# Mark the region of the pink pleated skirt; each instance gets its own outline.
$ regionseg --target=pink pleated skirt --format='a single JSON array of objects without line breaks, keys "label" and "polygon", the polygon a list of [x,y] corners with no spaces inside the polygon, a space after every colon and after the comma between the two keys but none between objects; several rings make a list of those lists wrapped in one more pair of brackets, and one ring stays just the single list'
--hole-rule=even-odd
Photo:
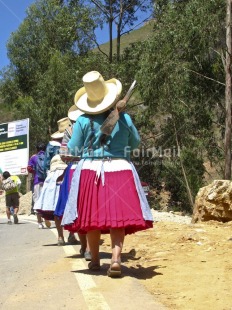
[{"label": "pink pleated skirt", "polygon": [[132,171],[130,168],[130,164],[126,161],[122,160],[124,167],[120,167],[120,162],[116,160],[112,160],[112,162],[107,164],[107,166],[103,174],[97,175],[98,168],[91,166],[91,162],[87,163],[82,169],[80,178],[79,191],[77,205],[78,216],[73,223],[69,225],[65,225],[65,229],[75,232],[86,233],[91,230],[101,230],[102,233],[109,233],[111,228],[125,228],[125,234],[131,234],[137,231],[144,230],[152,227],[154,222],[144,220],[143,217],[138,194],[136,188]]}]

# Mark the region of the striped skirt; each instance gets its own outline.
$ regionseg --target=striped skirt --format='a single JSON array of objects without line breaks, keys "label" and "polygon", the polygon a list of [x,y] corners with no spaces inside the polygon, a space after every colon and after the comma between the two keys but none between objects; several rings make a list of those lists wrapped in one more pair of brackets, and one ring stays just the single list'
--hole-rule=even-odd
[{"label": "striped skirt", "polygon": [[[86,160],[77,166],[80,171],[76,170],[74,174],[69,195],[71,199],[67,203],[62,221],[64,228],[70,231],[82,233],[97,229],[104,233],[109,233],[110,229],[115,228],[125,228],[125,233],[129,234],[152,227],[153,225],[153,219],[147,201],[145,201],[145,212],[141,206],[141,192],[138,188],[142,189],[140,181],[136,183],[135,173],[132,168],[132,164],[124,159],[119,159],[117,160]],[[74,219],[74,215],[70,218],[70,214],[77,214]],[[147,200],[143,191],[143,199]],[[71,208],[76,208],[73,213]],[[76,196],[76,200],[71,198]],[[72,201],[76,201],[74,205]]]}]

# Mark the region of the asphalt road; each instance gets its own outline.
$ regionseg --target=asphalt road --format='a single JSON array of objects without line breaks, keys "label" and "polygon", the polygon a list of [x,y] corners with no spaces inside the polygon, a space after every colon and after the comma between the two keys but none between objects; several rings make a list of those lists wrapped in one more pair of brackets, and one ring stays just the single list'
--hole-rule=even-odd
[{"label": "asphalt road", "polygon": [[[129,272],[120,279],[113,279],[106,276],[106,273],[109,266],[109,254],[105,255],[101,252],[102,258],[101,260],[102,268],[100,272],[95,272],[88,270],[87,263],[79,254],[80,245],[73,245],[57,246],[57,235],[54,223],[50,229],[38,229],[35,216],[19,216],[19,224],[8,225],[4,214],[0,214],[0,309],[3,310],[55,309],[78,310],[105,310],[110,309],[114,310],[145,309],[164,310],[165,308],[156,301],[153,295],[149,294],[145,289]],[[67,240],[68,232],[65,232],[65,236]]]}]

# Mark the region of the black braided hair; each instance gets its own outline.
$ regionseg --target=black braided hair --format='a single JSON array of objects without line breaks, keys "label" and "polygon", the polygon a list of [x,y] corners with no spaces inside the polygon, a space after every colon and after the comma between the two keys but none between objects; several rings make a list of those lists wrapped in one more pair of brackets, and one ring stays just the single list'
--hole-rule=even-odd
[{"label": "black braided hair", "polygon": [[90,123],[91,131],[90,140],[88,148],[88,149],[89,154],[90,156],[93,151],[93,140],[95,135],[94,124],[93,119],[94,118],[90,117]]},{"label": "black braided hair", "polygon": [[[101,134],[99,141],[100,139],[100,145],[102,146],[106,145],[108,136],[105,134]],[[112,111],[112,109],[111,109],[105,112],[105,119],[103,120],[107,120],[106,119]]]}]

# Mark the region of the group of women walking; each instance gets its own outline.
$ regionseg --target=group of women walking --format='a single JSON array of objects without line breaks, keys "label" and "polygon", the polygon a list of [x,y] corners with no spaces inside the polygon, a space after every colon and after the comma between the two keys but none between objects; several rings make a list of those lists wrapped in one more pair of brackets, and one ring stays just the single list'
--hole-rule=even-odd
[{"label": "group of women walking", "polygon": [[[50,171],[45,182],[55,198],[54,210],[49,210],[58,218],[61,229],[65,229],[72,233],[78,233],[84,249],[88,244],[91,255],[88,266],[90,270],[98,271],[101,267],[99,251],[100,235],[106,233],[110,234],[111,241],[112,255],[107,274],[111,277],[121,277],[121,257],[125,235],[153,227],[153,218],[137,172],[130,159],[130,151],[138,147],[140,138],[137,130],[128,114],[119,110],[116,105],[122,91],[122,83],[117,79],[113,78],[106,81],[98,71],[91,71],[83,76],[83,86],[75,93],[75,106],[71,108],[69,117],[75,114],[76,119],[72,119],[74,124],[65,128],[65,134],[62,141],[59,156],[60,166],[66,162],[67,167],[63,166],[63,173],[56,173],[57,169]],[[109,134],[102,133],[102,126],[109,124]],[[117,116],[115,124],[111,123],[113,110]],[[39,203],[34,207],[43,211],[43,203]],[[45,189],[43,197],[41,194],[41,201],[46,201]]]}]

